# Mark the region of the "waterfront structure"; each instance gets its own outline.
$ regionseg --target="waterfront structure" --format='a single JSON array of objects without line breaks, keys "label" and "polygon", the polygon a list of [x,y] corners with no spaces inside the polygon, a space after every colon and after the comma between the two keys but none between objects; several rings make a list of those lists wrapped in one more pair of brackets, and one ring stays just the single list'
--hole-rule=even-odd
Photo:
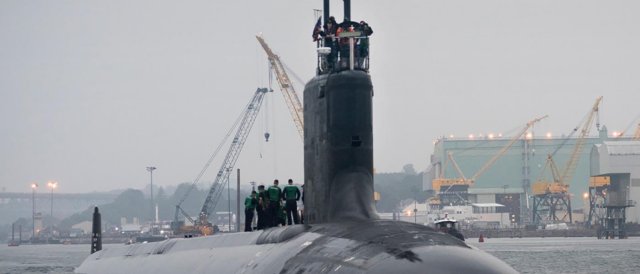
[{"label": "waterfront structure", "polygon": [[[599,177],[609,173],[629,173],[629,180],[628,185],[625,185],[627,196],[625,201],[621,200],[615,203],[621,205],[623,203],[627,205],[626,213],[627,221],[636,223],[640,222],[640,210],[634,206],[640,199],[640,141],[621,140],[615,139],[593,146],[590,152],[590,176]],[[593,209],[596,214],[600,211],[600,216],[606,214],[605,210],[610,198],[611,184],[607,181],[602,182],[592,177],[593,182],[589,188],[595,188],[593,193],[601,193],[602,198],[598,199],[598,196],[594,196]]]},{"label": "waterfront structure", "polygon": [[[469,187],[469,193],[483,189],[492,189],[495,198],[502,193],[502,189],[518,189],[519,204],[518,223],[523,224],[531,223],[533,206],[531,196],[531,185],[539,178],[547,178],[551,176],[548,171],[544,175],[543,171],[548,155],[560,147],[553,157],[559,167],[563,167],[570,157],[576,142],[575,138],[554,137],[549,134],[545,136],[536,136],[531,133],[517,142],[481,176],[477,178],[473,186]],[[430,164],[423,178],[423,189],[432,190],[432,180],[436,178],[457,178],[457,172],[447,160],[450,153],[455,157],[455,161],[464,174],[473,174],[487,161],[509,142],[510,138],[504,137],[500,134],[489,134],[482,136],[470,136],[466,138],[443,137],[435,141]],[[571,180],[569,189],[574,207],[578,208],[582,206],[582,194],[587,191],[590,174],[589,159],[590,152],[588,148],[612,139],[604,125],[599,131],[597,136],[586,137],[585,149],[580,153],[575,174]],[[481,202],[500,202],[496,200],[485,200]]]},{"label": "waterfront structure", "polygon": [[381,219],[393,219],[408,222],[414,222],[428,226],[433,226],[434,222],[447,216],[458,221],[461,227],[467,229],[479,228],[482,229],[491,228],[495,229],[500,228],[508,228],[513,227],[514,214],[509,213],[506,206],[498,203],[472,203],[468,205],[463,205],[445,206],[441,209],[431,209],[427,203],[419,203],[415,204],[409,204],[402,209],[401,212],[394,214],[384,213],[380,213]]}]

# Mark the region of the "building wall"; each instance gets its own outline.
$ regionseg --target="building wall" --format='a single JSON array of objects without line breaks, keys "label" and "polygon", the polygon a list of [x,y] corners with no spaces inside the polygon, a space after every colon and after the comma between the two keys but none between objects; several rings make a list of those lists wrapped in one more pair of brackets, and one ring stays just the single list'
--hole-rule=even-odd
[{"label": "building wall", "polygon": [[[476,179],[475,188],[505,187],[522,189],[525,176],[525,141],[528,148],[529,183],[533,184],[539,177],[551,180],[551,175],[548,169],[543,173],[548,154],[553,153],[560,145],[564,144],[555,155],[554,159],[559,169],[563,169],[575,146],[576,139],[556,138],[536,138],[526,140],[519,140],[490,168]],[[444,171],[444,178],[455,178],[459,176],[447,157],[450,151],[466,177],[470,178],[492,157],[498,153],[510,140],[506,138],[485,139],[455,139],[443,138],[435,142],[434,152],[431,156],[431,165],[427,170],[431,169],[432,177],[438,177]],[[606,129],[604,126],[598,137],[588,137],[584,148],[580,155],[576,171],[570,184],[570,191],[574,197],[582,197],[582,193],[587,192],[590,173],[590,148],[596,144],[600,144],[608,138]],[[576,198],[571,201],[575,208],[581,207],[583,202],[581,198]],[[429,178],[425,178],[425,189],[430,189]],[[522,191],[530,192],[530,188]]]},{"label": "building wall", "polygon": [[495,195],[493,194],[478,194],[474,197],[476,197],[476,203],[495,203]]}]

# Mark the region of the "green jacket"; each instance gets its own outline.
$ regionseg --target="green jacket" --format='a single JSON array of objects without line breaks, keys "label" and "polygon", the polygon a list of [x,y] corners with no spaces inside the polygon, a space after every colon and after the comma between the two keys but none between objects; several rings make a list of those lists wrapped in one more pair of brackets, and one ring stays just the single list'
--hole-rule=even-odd
[{"label": "green jacket", "polygon": [[269,200],[273,202],[276,202],[281,200],[282,196],[282,191],[279,186],[274,185],[270,187],[269,187],[267,191],[268,192]]},{"label": "green jacket", "polygon": [[245,199],[244,205],[245,203],[245,209],[252,210],[256,209],[258,202],[256,198],[252,198],[251,196],[247,197]]},{"label": "green jacket", "polygon": [[299,200],[301,195],[298,187],[294,185],[288,185],[284,187],[283,192],[283,200],[293,200],[297,201]]},{"label": "green jacket", "polygon": [[261,206],[259,202],[258,204],[258,209],[261,210],[262,210],[268,207],[268,192],[266,191],[260,191],[262,192],[258,192],[258,201],[262,200],[262,204]]}]

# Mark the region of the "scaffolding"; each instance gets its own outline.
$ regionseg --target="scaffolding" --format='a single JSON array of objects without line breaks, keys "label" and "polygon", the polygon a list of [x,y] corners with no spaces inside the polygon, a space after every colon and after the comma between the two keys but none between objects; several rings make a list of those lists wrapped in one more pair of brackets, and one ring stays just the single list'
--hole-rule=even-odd
[{"label": "scaffolding", "polygon": [[585,198],[587,198],[589,203],[589,211],[587,219],[584,225],[588,228],[594,227],[603,227],[602,221],[606,215],[605,203],[606,193],[608,188],[610,184],[610,177],[604,176],[595,176],[590,178],[588,192]]},{"label": "scaffolding", "polygon": [[627,238],[625,223],[626,223],[626,208],[635,206],[635,201],[629,200],[630,173],[612,173],[610,174],[603,174],[602,176],[610,177],[610,183],[604,195],[605,199],[604,208],[606,212],[605,217],[600,220],[601,227],[598,229],[597,234],[598,239],[613,239],[617,238],[622,239]]}]

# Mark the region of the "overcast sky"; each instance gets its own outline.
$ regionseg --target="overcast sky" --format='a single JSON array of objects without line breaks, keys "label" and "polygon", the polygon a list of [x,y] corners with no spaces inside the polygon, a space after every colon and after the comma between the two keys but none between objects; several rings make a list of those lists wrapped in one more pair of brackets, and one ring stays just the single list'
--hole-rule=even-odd
[{"label": "overcast sky", "polygon": [[[313,9],[321,9],[322,0],[146,1],[0,1],[0,191],[29,191],[29,183],[57,180],[61,192],[99,191],[120,188],[142,188],[150,181],[145,166],[156,166],[154,185],[169,185],[193,180],[258,86],[268,86],[267,59],[253,36],[260,31],[286,64],[306,82],[315,72],[314,44],[310,36],[315,21]],[[374,108],[375,167],[377,172],[397,171],[410,162],[420,171],[427,167],[434,140],[440,136],[497,133],[520,127],[534,117],[549,113],[550,117],[535,128],[538,135],[568,133],[586,113],[597,96],[602,95],[601,120],[611,131],[623,129],[640,114],[640,1],[497,1],[424,1],[353,0],[352,19],[368,21],[374,30],[371,45],[371,74],[375,89]],[[303,180],[302,144],[278,88],[275,93],[269,95],[238,162],[243,181],[270,182],[273,178]],[[226,151],[226,146],[204,179],[211,182]],[[332,14],[342,20],[342,1],[333,0]],[[272,137],[267,144],[262,136],[267,129]],[[298,94],[302,97],[302,84],[297,83]]]}]

